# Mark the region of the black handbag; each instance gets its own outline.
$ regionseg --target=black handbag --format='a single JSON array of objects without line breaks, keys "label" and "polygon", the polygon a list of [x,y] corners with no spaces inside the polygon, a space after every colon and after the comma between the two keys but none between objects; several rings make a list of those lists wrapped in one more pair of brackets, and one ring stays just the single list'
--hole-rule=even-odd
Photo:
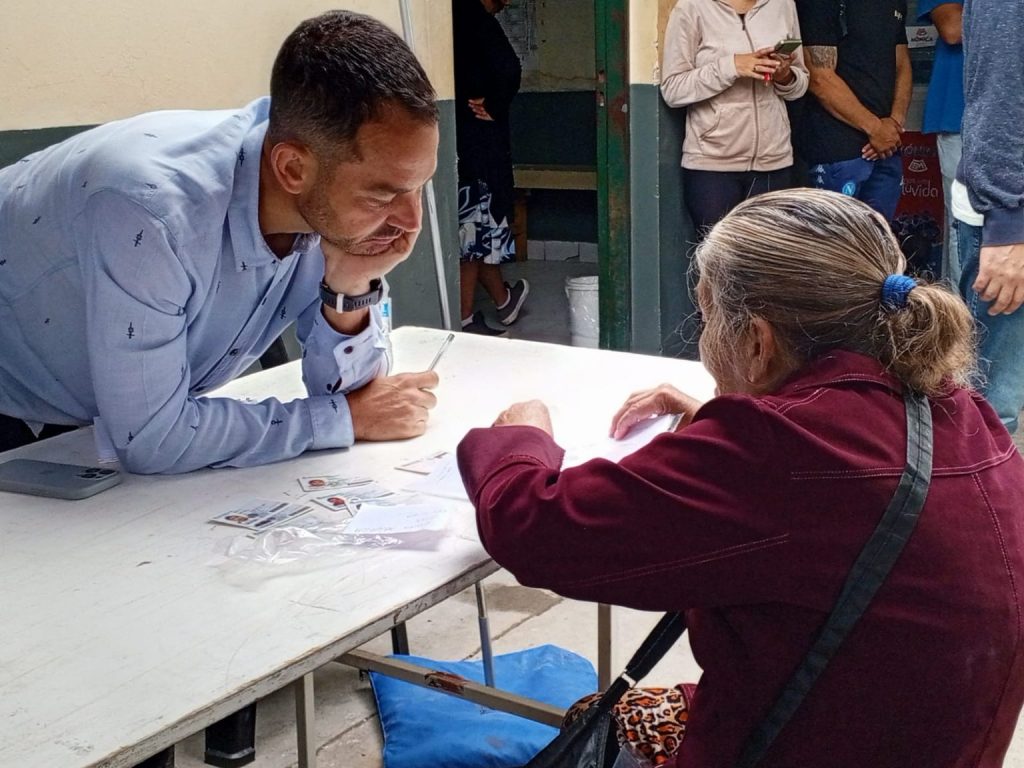
[{"label": "black handbag", "polygon": [[[845,581],[837,601],[811,649],[787,683],[768,713],[749,735],[735,768],[755,768],[796,711],[888,576],[915,527],[927,495],[932,473],[933,434],[930,406],[924,396],[907,390],[904,395],[907,423],[907,450],[905,467],[897,488],[878,525],[859,555]],[[619,752],[611,711],[624,693],[651,670],[685,630],[685,620],[680,613],[669,613],[662,618],[631,659],[625,670],[609,687],[599,700],[568,728],[564,730],[523,768],[611,768]]]}]

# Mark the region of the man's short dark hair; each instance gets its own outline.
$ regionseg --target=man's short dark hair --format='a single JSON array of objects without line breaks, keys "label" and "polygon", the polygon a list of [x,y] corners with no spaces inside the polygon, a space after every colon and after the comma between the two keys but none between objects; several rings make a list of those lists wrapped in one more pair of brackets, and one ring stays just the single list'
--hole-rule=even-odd
[{"label": "man's short dark hair", "polygon": [[283,43],[273,66],[270,90],[271,100],[268,133],[271,142],[297,141],[318,152],[333,156],[343,149],[358,152],[353,142],[359,128],[365,123],[379,118],[382,109],[392,105],[399,106],[424,123],[438,123],[438,113],[435,92],[418,60],[402,39],[382,23],[368,16],[347,11],[330,11],[301,23]]}]

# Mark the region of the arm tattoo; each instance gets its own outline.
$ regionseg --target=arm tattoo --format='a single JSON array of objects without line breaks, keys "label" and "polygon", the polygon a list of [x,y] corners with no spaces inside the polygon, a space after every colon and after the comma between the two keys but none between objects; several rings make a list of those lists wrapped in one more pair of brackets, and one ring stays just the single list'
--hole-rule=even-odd
[{"label": "arm tattoo", "polygon": [[837,47],[833,46],[807,46],[805,49],[811,66],[820,68],[835,69],[837,65]]}]

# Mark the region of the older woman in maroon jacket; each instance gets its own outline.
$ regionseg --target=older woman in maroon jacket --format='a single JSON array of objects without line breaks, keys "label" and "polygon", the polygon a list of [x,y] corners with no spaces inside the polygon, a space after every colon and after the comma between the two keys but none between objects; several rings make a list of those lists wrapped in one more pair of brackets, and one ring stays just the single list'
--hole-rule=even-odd
[{"label": "older woman in maroon jacket", "polygon": [[1024,463],[995,413],[967,384],[974,367],[972,320],[960,300],[943,287],[887,278],[904,270],[905,262],[887,224],[865,205],[829,192],[802,190],[772,193],[744,202],[714,228],[698,252],[698,298],[706,326],[701,342],[702,359],[718,383],[718,396],[702,405],[667,384],[632,396],[612,421],[616,436],[656,413],[681,412],[687,425],[616,463],[600,459],[560,472],[563,450],[554,442],[546,408],[537,401],[511,406],[491,428],[471,431],[459,447],[459,461],[486,549],[525,585],[549,588],[569,597],[651,610],[684,610],[694,654],[704,673],[694,692],[681,688],[676,708],[687,707],[685,733],[669,764],[684,768],[734,765],[742,745],[809,648],[855,558],[878,523],[905,465],[906,420],[901,392],[908,386],[929,396],[934,424],[934,468],[931,487],[916,530],[876,598],[762,762],[764,766],[888,767],[1000,766],[1024,699],[1022,604],[1024,597]]}]

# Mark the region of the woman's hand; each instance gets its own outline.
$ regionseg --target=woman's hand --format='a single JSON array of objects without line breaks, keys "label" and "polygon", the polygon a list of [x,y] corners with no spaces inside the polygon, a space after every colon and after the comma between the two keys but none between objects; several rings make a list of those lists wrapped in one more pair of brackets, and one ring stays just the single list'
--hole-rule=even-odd
[{"label": "woman's hand", "polygon": [[795,74],[792,71],[791,66],[796,57],[795,53],[790,54],[772,53],[772,58],[778,61],[779,65],[773,74],[772,79],[776,84],[784,86],[791,84],[795,78]]},{"label": "woman's hand", "polygon": [[662,384],[655,388],[634,393],[626,401],[613,418],[610,433],[615,439],[620,439],[626,435],[633,426],[652,417],[667,414],[678,414],[682,416],[678,427],[688,425],[702,403],[668,384]]},{"label": "woman's hand", "polygon": [[474,99],[469,99],[468,102],[469,107],[477,119],[485,121],[494,121],[494,119],[487,110],[485,106],[485,99],[481,97]]},{"label": "woman's hand", "polygon": [[773,48],[763,48],[751,53],[739,54],[734,55],[735,65],[738,75],[760,80],[765,80],[765,74],[771,79],[780,65],[780,61],[772,56]]},{"label": "woman's hand", "polygon": [[548,435],[553,435],[553,431],[548,410],[544,403],[539,400],[532,400],[524,402],[515,403],[500,414],[491,426],[532,426],[545,431]]}]

